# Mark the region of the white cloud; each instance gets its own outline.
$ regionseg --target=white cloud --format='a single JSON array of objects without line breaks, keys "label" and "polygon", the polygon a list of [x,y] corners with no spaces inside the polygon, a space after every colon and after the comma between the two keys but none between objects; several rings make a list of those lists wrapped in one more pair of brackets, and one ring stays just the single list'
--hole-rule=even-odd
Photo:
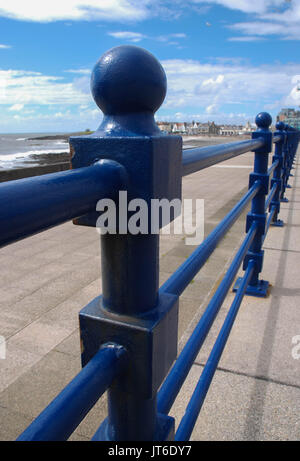
[{"label": "white cloud", "polygon": [[288,5],[286,1],[284,5],[289,6],[284,11],[276,12],[269,12],[263,15],[262,14],[262,19],[264,19],[272,21],[277,21],[291,24],[295,23],[299,23],[300,17],[300,4],[299,0],[291,0]]},{"label": "white cloud", "polygon": [[265,105],[273,104],[277,101],[276,107],[279,111],[281,105],[291,104],[295,105],[299,104],[300,91],[296,91],[300,84],[297,79],[300,73],[300,64],[290,65],[278,65],[252,66],[248,64],[241,64],[237,62],[228,62],[203,63],[191,60],[169,60],[161,62],[167,74],[168,84],[168,89],[166,101],[164,105],[164,109],[194,108],[198,107],[203,113],[219,109],[225,111],[225,106],[233,105],[237,107],[245,106],[254,111],[262,110]]},{"label": "white cloud", "polygon": [[108,32],[108,36],[109,35],[117,39],[126,40],[130,41],[131,42],[139,42],[143,39],[148,37],[140,33],[127,31],[120,31],[118,32]]},{"label": "white cloud", "polygon": [[270,8],[280,6],[286,4],[285,0],[187,0],[183,5],[181,1],[177,0],[68,0],[62,1],[54,0],[50,1],[46,0],[42,1],[36,0],[9,0],[0,0],[0,6],[1,16],[21,20],[41,22],[47,22],[61,20],[81,20],[136,21],[143,20],[156,15],[165,15],[175,18],[191,6],[195,7],[192,11],[199,11],[199,15],[204,13],[210,5],[221,5],[227,8],[238,10],[245,13],[268,14]]},{"label": "white cloud", "polygon": [[[254,119],[256,112],[267,109],[273,110],[275,115],[280,108],[286,106],[296,106],[300,104],[300,64],[283,64],[255,66],[237,58],[231,59],[222,57],[205,63],[195,60],[164,60],[162,64],[167,74],[168,84],[167,98],[160,112],[201,115],[203,121],[208,118],[221,122],[231,118],[235,120],[242,118],[245,111],[245,121],[249,119],[249,111]],[[0,70],[0,102],[2,106],[0,114],[2,130],[12,120],[12,116],[16,115],[15,119],[24,131],[35,124],[40,124],[40,128],[55,129],[54,121],[76,129],[82,124],[92,127],[92,123],[100,122],[101,114],[92,101],[89,88],[89,77],[86,72],[79,72],[79,76],[71,82],[66,82],[62,77],[45,75],[38,72],[18,70]],[[34,105],[35,111],[32,115],[24,110],[25,105],[30,110]]]},{"label": "white cloud", "polygon": [[262,12],[257,11],[257,13],[261,13],[256,16],[254,20],[250,21],[237,23],[229,26],[231,29],[252,37],[256,36],[260,37],[272,35],[277,35],[281,37],[285,40],[300,40],[300,0],[292,0],[290,3],[283,0],[274,1],[268,3]]},{"label": "white cloud", "polygon": [[202,84],[203,87],[211,86],[215,86],[223,83],[224,81],[224,75],[218,75],[215,79],[211,78],[208,79],[203,81]]},{"label": "white cloud", "polygon": [[42,1],[38,0],[10,0],[8,3],[7,0],[0,0],[0,15],[9,18],[21,20],[41,22],[47,22],[61,20],[111,20],[115,21],[122,20],[144,20],[149,14],[148,6],[150,2],[149,0],[142,0],[138,1],[134,0],[69,0],[62,1],[54,0],[49,1],[47,0]]},{"label": "white cloud", "polygon": [[69,69],[64,71],[64,72],[78,74],[89,75],[91,74],[91,70],[89,69]]},{"label": "white cloud", "polygon": [[[16,114],[9,117],[7,115],[4,111],[0,111],[0,119],[1,129],[7,132],[30,132],[34,131],[38,132],[55,131],[63,131],[70,132],[85,130],[87,127],[93,130],[100,124],[102,117],[101,111],[96,108],[87,107],[83,110],[78,107],[72,107],[72,109],[62,109],[58,111],[45,113],[30,111],[22,112],[22,114]],[[36,108],[39,112],[40,109],[37,105]]]},{"label": "white cloud", "polygon": [[[84,91],[86,81],[82,82],[80,79],[76,79],[72,82],[65,83],[61,77],[45,75],[38,72],[25,71],[21,70],[0,70],[0,104],[16,105],[21,104],[83,104],[91,101],[91,97],[89,92]],[[80,77],[83,79],[88,77]]]},{"label": "white cloud", "polygon": [[228,8],[241,11],[245,13],[253,13],[262,14],[267,12],[270,7],[274,7],[279,6],[287,2],[285,0],[191,0],[195,3],[217,4],[222,6]]},{"label": "white cloud", "polygon": [[[223,6],[232,10],[236,10],[241,11],[244,13],[267,14],[271,10],[282,8],[283,6],[287,6],[287,0],[191,0],[195,3],[202,3],[219,5]],[[297,2],[297,0],[291,0],[293,1]]]},{"label": "white cloud", "polygon": [[[276,19],[282,12],[282,8],[290,4],[285,0],[187,0],[184,4],[179,0],[66,0],[63,2],[56,0],[49,1],[29,0],[25,1],[21,0],[0,0],[0,16],[21,20],[41,22],[48,22],[60,20],[85,20],[96,21],[100,20],[115,21],[140,21],[157,15],[175,18],[179,16],[185,12],[187,8],[193,7],[193,11],[197,12],[201,15],[206,13],[211,5],[220,5],[227,8],[253,14],[264,15],[269,19]],[[283,13],[288,19],[295,17],[289,10]],[[294,4],[298,5],[298,0],[291,1],[291,9],[295,9]]]},{"label": "white cloud", "polygon": [[253,119],[253,114],[241,113],[226,113],[222,112],[208,113],[206,111],[202,112],[191,113],[185,112],[177,112],[175,115],[171,114],[162,116],[158,115],[155,120],[162,121],[194,121],[207,122],[208,120],[213,121],[220,124],[226,123],[231,124],[243,124],[249,120]]},{"label": "white cloud", "polygon": [[218,105],[214,104],[210,104],[212,105],[207,106],[205,110],[205,111],[207,114],[211,114],[216,113],[218,109]]},{"label": "white cloud", "polygon": [[293,86],[290,92],[286,98],[285,101],[286,105],[295,105],[300,106],[300,75],[294,75],[291,79],[291,83]]},{"label": "white cloud", "polygon": [[[168,93],[164,107],[171,108],[188,107],[199,107],[206,108],[213,105],[221,106],[227,104],[251,104],[256,101],[266,104],[271,104],[276,100],[283,102],[289,100],[298,101],[298,88],[300,84],[300,64],[283,64],[259,66],[252,66],[238,60],[215,59],[215,62],[204,63],[194,60],[184,60],[176,59],[161,61],[168,78]],[[9,111],[21,111],[25,104],[54,105],[78,105],[84,110],[92,101],[89,86],[89,75],[83,75],[70,82],[65,82],[62,77],[45,75],[38,72],[15,70],[0,70],[0,86],[3,90],[0,94],[0,104],[10,105]],[[83,74],[88,72],[79,72]]]},{"label": "white cloud", "polygon": [[[244,36],[231,37],[229,41],[255,41],[256,35],[261,37],[275,34],[285,39],[300,39],[300,0],[284,0],[187,0],[183,2],[179,0],[69,0],[61,1],[55,0],[49,1],[29,0],[25,1],[21,0],[0,0],[0,16],[21,20],[40,22],[48,22],[62,20],[80,21],[78,20],[120,22],[124,23],[142,21],[154,17],[169,19],[176,19],[188,11],[201,15],[208,11],[210,7],[216,5],[247,14],[247,21],[237,23],[230,26],[233,30]],[[171,43],[170,38],[183,38],[184,34],[173,34],[168,37],[163,35],[159,37],[148,37],[142,33],[126,31],[109,32],[114,37],[137,43],[145,38],[165,41]],[[6,48],[10,46],[7,45],[1,46]],[[175,45],[177,41],[171,44]]]},{"label": "white cloud", "polygon": [[272,35],[277,35],[281,36],[285,40],[300,40],[300,19],[298,24],[287,24],[283,22],[280,23],[270,22],[257,21],[238,23],[230,26],[231,29],[247,35],[254,36],[262,37]]},{"label": "white cloud", "polygon": [[228,38],[228,41],[247,42],[260,41],[265,39],[263,37],[255,36],[234,36],[236,37],[232,37]]},{"label": "white cloud", "polygon": [[0,49],[8,49],[12,47],[10,45],[0,44]]},{"label": "white cloud", "polygon": [[291,82],[294,84],[300,84],[300,75],[295,75],[294,77],[293,75]]},{"label": "white cloud", "polygon": [[117,31],[115,32],[108,32],[108,36],[109,35],[117,39],[124,40],[135,43],[146,39],[151,40],[168,43],[166,44],[171,45],[177,45],[178,42],[171,41],[174,39],[178,39],[187,38],[187,35],[184,33],[173,33],[165,35],[153,36],[149,36],[141,33],[130,31]]},{"label": "white cloud", "polygon": [[9,111],[20,111],[24,108],[24,104],[15,104],[9,108]]},{"label": "white cloud", "polygon": [[90,74],[89,76],[85,76],[73,79],[72,86],[74,90],[79,90],[80,94],[83,94],[90,95]]}]

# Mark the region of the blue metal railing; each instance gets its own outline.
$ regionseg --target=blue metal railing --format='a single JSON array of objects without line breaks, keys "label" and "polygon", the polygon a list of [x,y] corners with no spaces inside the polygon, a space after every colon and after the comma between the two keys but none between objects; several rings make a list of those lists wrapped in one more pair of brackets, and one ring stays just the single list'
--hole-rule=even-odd
[{"label": "blue metal railing", "polygon": [[[0,184],[0,246],[5,245],[71,219],[78,225],[95,226],[99,215],[96,206],[99,199],[110,199],[120,211],[119,191],[127,191],[128,199],[141,198],[149,205],[153,198],[171,200],[181,198],[182,177],[252,150],[254,154],[254,170],[249,179],[249,190],[187,259],[159,289],[158,285],[159,263],[159,235],[148,232],[134,235],[118,227],[117,232],[101,235],[103,293],[84,308],[79,314],[83,369],[18,438],[18,440],[67,440],[104,392],[108,391],[108,417],[96,431],[92,440],[186,440],[190,437],[217,367],[244,295],[266,296],[269,283],[260,279],[263,266],[263,242],[271,225],[282,226],[283,222],[278,218],[281,202],[286,201],[285,194],[299,140],[299,132],[281,122],[277,123],[275,134],[269,130],[272,120],[268,113],[260,113],[256,118],[257,130],[250,140],[182,151],[182,139],[178,136],[169,136],[160,132],[154,121],[154,113],[162,103],[166,92],[166,79],[162,67],[151,54],[137,47],[124,46],[111,49],[97,62],[92,75],[92,92],[95,100],[104,113],[104,120],[94,135],[70,138],[73,170]],[[203,266],[218,244],[251,202],[251,209],[247,215],[245,237],[225,275],[177,360],[178,298]],[[236,294],[175,435],[175,421],[168,414],[243,262],[244,275],[233,285]],[[271,166],[267,163],[274,142],[275,148]],[[136,76],[137,63],[140,72]]]}]

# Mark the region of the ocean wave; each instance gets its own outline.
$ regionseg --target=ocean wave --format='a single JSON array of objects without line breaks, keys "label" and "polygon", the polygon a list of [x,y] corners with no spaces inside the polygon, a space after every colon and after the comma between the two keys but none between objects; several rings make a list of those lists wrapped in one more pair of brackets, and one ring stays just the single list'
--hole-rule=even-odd
[{"label": "ocean wave", "polygon": [[29,151],[3,155],[0,154],[0,162],[9,162],[27,158],[34,155],[39,155],[52,154],[50,153],[57,154],[66,152],[58,148],[54,148],[50,147],[51,148],[40,150],[33,150]]}]

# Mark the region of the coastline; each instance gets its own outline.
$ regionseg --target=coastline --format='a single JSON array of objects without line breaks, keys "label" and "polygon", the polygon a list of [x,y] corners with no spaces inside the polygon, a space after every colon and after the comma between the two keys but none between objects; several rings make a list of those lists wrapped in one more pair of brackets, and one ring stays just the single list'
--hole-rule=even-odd
[{"label": "coastline", "polygon": [[[236,140],[240,139],[242,140],[246,139],[250,139],[250,135],[229,136],[215,135],[189,135],[181,134],[184,141],[198,140],[199,141],[215,141],[232,139]],[[59,140],[68,141],[71,136],[81,136],[95,133],[92,131],[88,131],[90,132],[85,131],[85,132],[68,133],[56,135],[40,136],[28,138],[25,139],[30,140]],[[171,136],[174,134],[170,134]]]},{"label": "coastline", "polygon": [[8,181],[16,180],[36,176],[63,171],[70,169],[70,162],[62,162],[60,163],[55,163],[48,165],[43,165],[23,167],[8,169],[4,170],[0,170],[0,183]]},{"label": "coastline", "polygon": [[[68,151],[56,152],[51,152],[51,147],[49,147],[49,152],[44,154],[32,154],[26,160],[26,164],[16,165],[14,167],[5,169],[0,169],[0,183],[2,182],[51,173],[60,171],[64,171],[70,168],[70,158],[69,147],[67,144]],[[250,136],[217,136],[195,135],[182,135],[183,145],[186,149],[198,147],[204,147],[210,145],[228,143],[250,139]],[[91,133],[82,132],[80,133],[68,133],[56,135],[39,136],[32,138],[27,138],[25,139],[42,140],[63,140],[68,141],[70,136],[89,134]]]},{"label": "coastline", "polygon": [[95,132],[91,131],[86,130],[86,131],[67,133],[58,134],[54,135],[48,135],[38,136],[26,138],[26,140],[30,141],[47,140],[58,140],[69,141],[69,138],[72,136],[79,136],[88,135],[93,133]]}]

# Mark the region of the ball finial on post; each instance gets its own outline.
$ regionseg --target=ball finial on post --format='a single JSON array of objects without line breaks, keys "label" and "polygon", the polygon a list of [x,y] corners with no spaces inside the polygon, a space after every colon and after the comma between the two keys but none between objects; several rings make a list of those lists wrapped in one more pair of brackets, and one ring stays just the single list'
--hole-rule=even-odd
[{"label": "ball finial on post", "polygon": [[124,45],[113,48],[104,53],[94,67],[91,78],[91,92],[96,103],[104,114],[104,120],[99,130],[109,135],[123,130],[123,136],[127,130],[139,134],[152,134],[158,129],[154,121],[154,114],[162,104],[166,95],[167,85],[166,75],[160,63],[151,53],[137,46]]},{"label": "ball finial on post", "polygon": [[270,114],[266,112],[261,112],[256,116],[255,120],[256,126],[257,124],[258,129],[264,130],[268,130],[272,123],[272,118]]},{"label": "ball finial on post", "polygon": [[276,123],[276,130],[281,131],[283,131],[285,127],[285,124],[281,121],[280,121]]}]

